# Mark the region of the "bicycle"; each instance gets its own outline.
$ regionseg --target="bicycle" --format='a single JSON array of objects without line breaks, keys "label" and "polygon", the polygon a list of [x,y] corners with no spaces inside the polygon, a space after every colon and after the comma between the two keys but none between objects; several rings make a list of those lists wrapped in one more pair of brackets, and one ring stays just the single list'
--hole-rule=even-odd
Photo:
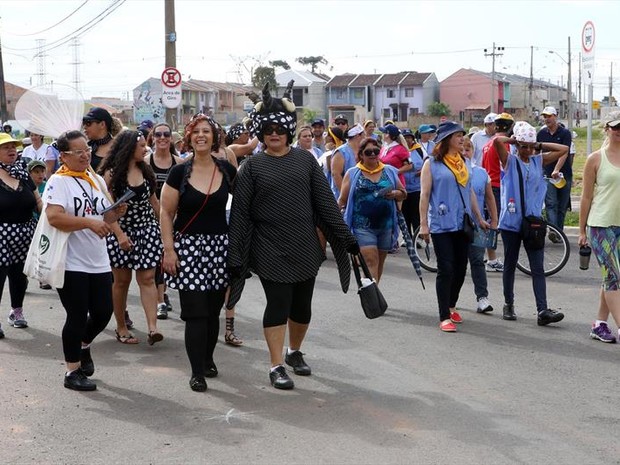
[{"label": "bicycle", "polygon": [[[547,240],[544,250],[544,276],[550,276],[556,274],[565,266],[570,257],[570,244],[566,234],[551,224],[547,224]],[[432,272],[437,272],[437,262],[433,247],[432,240],[427,244],[419,235],[419,226],[414,233],[414,241],[416,254],[419,258],[421,267],[426,270]],[[523,245],[520,249],[519,258],[516,266],[522,272],[528,275],[532,275],[529,266],[529,262]],[[498,234],[498,249],[501,242],[501,234]]]}]

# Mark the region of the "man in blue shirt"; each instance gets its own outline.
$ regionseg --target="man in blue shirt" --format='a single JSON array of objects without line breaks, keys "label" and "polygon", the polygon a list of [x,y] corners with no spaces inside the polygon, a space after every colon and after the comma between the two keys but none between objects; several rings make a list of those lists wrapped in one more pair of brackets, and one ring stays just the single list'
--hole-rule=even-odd
[{"label": "man in blue shirt", "polygon": [[[557,227],[558,229],[563,230],[565,216],[570,204],[570,197],[573,173],[572,172],[572,159],[568,159],[564,164],[560,170],[566,181],[566,185],[559,189],[552,186],[548,186],[545,201],[545,206],[547,214],[547,221]],[[546,125],[537,133],[537,142],[559,143],[565,145],[570,148],[572,139],[571,132],[558,122],[557,115],[557,110],[553,107],[549,106],[544,108],[542,115]],[[550,177],[554,169],[555,165],[551,163],[544,168],[545,176]],[[561,240],[550,234],[549,238],[554,242]]]}]

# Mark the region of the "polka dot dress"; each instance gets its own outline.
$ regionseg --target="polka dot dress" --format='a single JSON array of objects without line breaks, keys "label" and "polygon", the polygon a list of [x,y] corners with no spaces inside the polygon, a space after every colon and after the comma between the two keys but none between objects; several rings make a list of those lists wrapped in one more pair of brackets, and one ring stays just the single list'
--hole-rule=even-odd
[{"label": "polka dot dress", "polygon": [[186,291],[214,291],[227,289],[229,282],[229,278],[226,272],[226,263],[228,244],[228,234],[207,235],[203,234],[180,234],[176,233],[174,246],[180,265],[176,276],[166,275],[166,283],[169,288]]},{"label": "polka dot dress", "polygon": [[147,180],[140,186],[128,187],[137,194],[128,201],[127,213],[118,221],[121,228],[133,243],[133,247],[128,251],[122,251],[116,237],[113,233],[106,237],[108,253],[111,266],[115,268],[126,268],[137,270],[152,269],[158,266],[162,251],[161,234],[159,224],[154,214],[152,206],[149,200],[152,193]]},{"label": "polka dot dress", "polygon": [[36,221],[33,219],[24,223],[0,223],[0,267],[6,267],[15,264],[25,262],[30,244],[36,228]]}]

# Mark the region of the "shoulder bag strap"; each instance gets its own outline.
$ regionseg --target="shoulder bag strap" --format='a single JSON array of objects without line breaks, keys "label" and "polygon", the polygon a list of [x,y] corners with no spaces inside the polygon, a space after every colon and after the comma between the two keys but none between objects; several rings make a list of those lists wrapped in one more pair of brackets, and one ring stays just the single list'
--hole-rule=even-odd
[{"label": "shoulder bag strap", "polygon": [[216,163],[214,169],[212,176],[205,199],[200,207],[179,233],[179,234],[183,234],[187,229],[194,221],[204,208],[210,196],[211,190],[212,185],[215,177],[216,171],[220,170]]},{"label": "shoulder bag strap", "polygon": [[523,218],[525,217],[525,210],[524,193],[524,189],[522,172],[519,161],[516,157],[515,159],[515,163],[516,163],[519,180],[520,198],[521,209],[521,213]]},{"label": "shoulder bag strap", "polygon": [[446,168],[448,168],[453,175],[456,183],[457,185],[457,191],[458,191],[463,204],[464,210],[466,212],[467,212],[467,208],[465,202],[464,203],[464,198],[460,188],[460,185],[457,180],[456,175],[454,175],[454,174],[445,163],[443,163]]}]

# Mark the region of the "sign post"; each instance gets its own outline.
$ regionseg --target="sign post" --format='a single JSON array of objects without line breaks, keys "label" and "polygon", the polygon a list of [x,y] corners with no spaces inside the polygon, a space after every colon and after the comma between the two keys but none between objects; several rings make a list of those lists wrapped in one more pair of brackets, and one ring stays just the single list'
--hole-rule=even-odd
[{"label": "sign post", "polygon": [[583,27],[581,35],[582,57],[582,79],[588,87],[587,126],[587,154],[592,153],[592,124],[593,102],[593,76],[595,65],[595,29],[592,21],[587,21]]},{"label": "sign post", "polygon": [[182,82],[181,73],[175,67],[168,67],[164,69],[161,76],[162,88],[161,96],[163,107],[170,109],[176,109],[181,104],[182,98],[182,91],[181,86]]}]

